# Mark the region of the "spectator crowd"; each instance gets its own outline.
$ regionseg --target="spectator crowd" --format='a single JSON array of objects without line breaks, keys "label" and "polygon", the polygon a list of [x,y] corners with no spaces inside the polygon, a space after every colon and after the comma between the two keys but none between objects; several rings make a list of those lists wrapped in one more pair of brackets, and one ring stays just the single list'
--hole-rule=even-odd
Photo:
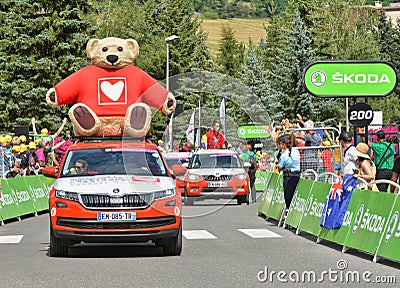
[{"label": "spectator crowd", "polygon": [[43,167],[55,165],[58,166],[67,149],[72,143],[68,134],[64,139],[60,135],[67,121],[66,117],[64,118],[60,127],[53,135],[45,128],[38,133],[36,129],[36,122],[35,118],[31,118],[32,130],[28,135],[0,135],[0,165],[0,178],[12,178],[16,177],[40,174]]}]

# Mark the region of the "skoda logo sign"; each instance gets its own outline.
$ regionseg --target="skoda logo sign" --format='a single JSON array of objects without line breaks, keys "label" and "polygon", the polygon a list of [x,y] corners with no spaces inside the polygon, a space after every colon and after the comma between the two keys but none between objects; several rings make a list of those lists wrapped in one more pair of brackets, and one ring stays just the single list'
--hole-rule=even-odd
[{"label": "skoda logo sign", "polygon": [[325,73],[321,71],[316,71],[312,73],[310,77],[310,81],[314,86],[319,87],[323,86],[326,82],[326,80],[327,78]]},{"label": "skoda logo sign", "polygon": [[113,191],[113,193],[117,194],[118,193],[121,191],[117,188],[114,188]]}]

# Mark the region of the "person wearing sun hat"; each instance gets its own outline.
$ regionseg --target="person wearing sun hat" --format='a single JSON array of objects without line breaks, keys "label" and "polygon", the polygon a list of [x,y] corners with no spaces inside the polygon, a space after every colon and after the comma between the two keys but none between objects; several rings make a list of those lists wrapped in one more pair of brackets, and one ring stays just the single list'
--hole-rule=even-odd
[{"label": "person wearing sun hat", "polygon": [[357,158],[356,162],[357,168],[354,172],[354,177],[359,178],[361,178],[368,182],[372,182],[375,178],[373,162],[368,154],[369,147],[366,143],[362,142],[357,144],[354,154]]}]

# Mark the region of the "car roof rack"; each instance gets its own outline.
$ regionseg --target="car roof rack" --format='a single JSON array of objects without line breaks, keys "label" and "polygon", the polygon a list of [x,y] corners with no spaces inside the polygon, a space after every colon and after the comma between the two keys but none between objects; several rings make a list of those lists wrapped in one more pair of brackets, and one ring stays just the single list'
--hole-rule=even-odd
[{"label": "car roof rack", "polygon": [[141,142],[145,141],[146,137],[138,138],[134,138],[127,136],[72,136],[71,139],[74,142],[99,142],[108,141],[113,142],[111,141],[119,142],[123,141],[136,142]]}]

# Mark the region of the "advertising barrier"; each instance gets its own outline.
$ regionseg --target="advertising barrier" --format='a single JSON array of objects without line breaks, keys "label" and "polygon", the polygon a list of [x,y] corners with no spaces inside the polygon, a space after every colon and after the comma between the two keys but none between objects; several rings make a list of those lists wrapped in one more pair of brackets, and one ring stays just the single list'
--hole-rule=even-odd
[{"label": "advertising barrier", "polygon": [[256,191],[264,191],[265,188],[268,181],[269,181],[270,173],[263,171],[257,171],[256,174],[255,185]]},{"label": "advertising barrier", "polygon": [[341,245],[345,245],[346,238],[351,227],[358,208],[358,204],[362,202],[364,198],[363,197],[366,191],[358,189],[354,189],[344,218],[342,226],[338,229],[331,229],[321,228],[320,232],[318,236],[320,238]]},{"label": "advertising barrier", "polygon": [[381,235],[385,232],[389,217],[397,194],[386,193],[364,190],[361,198],[357,204],[357,206],[355,214],[347,236],[344,245],[348,247],[374,254],[377,248],[381,238]]},{"label": "advertising barrier", "polygon": [[48,208],[48,201],[49,187],[51,187],[53,180],[52,178],[48,178],[41,175],[39,176],[28,176],[4,179],[1,180],[1,192],[2,194],[0,200],[1,205],[0,212],[0,216],[3,221],[8,219],[17,218],[21,216],[35,213],[47,210]]},{"label": "advertising barrier", "polygon": [[387,226],[381,238],[376,254],[377,256],[392,259],[400,262],[400,221],[399,217],[400,211],[400,200],[397,193],[395,194],[395,200],[393,208],[389,217]]},{"label": "advertising barrier", "polygon": [[270,172],[268,172],[269,178],[269,179],[265,186],[258,209],[258,213],[262,215],[266,216],[268,210],[271,204],[273,194],[277,186],[277,183],[279,176],[278,174]]},{"label": "advertising barrier", "polygon": [[297,185],[296,190],[289,209],[287,217],[285,221],[285,225],[290,225],[291,227],[298,228],[302,218],[305,210],[307,206],[307,202],[314,183],[314,181],[304,179],[300,179]]},{"label": "advertising barrier", "polygon": [[282,175],[278,175],[277,181],[276,182],[276,186],[272,195],[272,199],[271,200],[270,205],[266,212],[266,216],[276,220],[280,220],[282,215],[282,213],[285,207],[285,203],[283,187],[283,179]]},{"label": "advertising barrier", "polygon": [[309,233],[313,235],[318,236],[320,229],[320,221],[327,195],[328,195],[331,185],[330,183],[320,182],[315,182],[313,185],[308,197],[307,204],[303,214],[303,216],[298,227],[299,230]]}]

